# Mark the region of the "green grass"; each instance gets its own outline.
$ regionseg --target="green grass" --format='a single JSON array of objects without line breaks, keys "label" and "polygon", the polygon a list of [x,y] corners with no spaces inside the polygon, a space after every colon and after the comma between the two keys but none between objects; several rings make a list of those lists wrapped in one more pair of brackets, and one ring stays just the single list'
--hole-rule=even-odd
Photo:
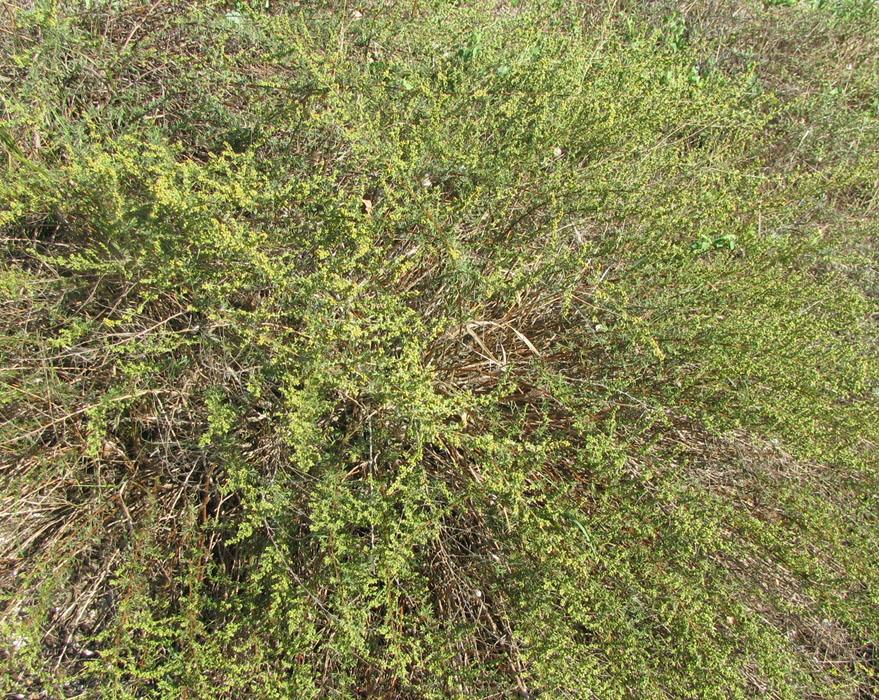
[{"label": "green grass", "polygon": [[203,3],[5,2],[0,37],[0,224],[4,253],[0,269],[0,692],[27,697],[140,698],[873,698],[879,693],[878,306],[879,12],[871,2],[517,3]]}]

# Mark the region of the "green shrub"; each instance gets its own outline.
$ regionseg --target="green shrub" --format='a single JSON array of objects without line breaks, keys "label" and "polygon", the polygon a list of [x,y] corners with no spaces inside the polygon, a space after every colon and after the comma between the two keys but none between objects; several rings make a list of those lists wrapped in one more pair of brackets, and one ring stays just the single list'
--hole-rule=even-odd
[{"label": "green shrub", "polygon": [[[876,121],[858,100],[869,59],[845,85],[847,104],[819,88],[819,65],[790,76],[769,47],[763,65],[718,61],[731,41],[702,18],[567,4],[264,5],[151,5],[89,2],[7,6],[12,29],[0,38],[5,60],[2,201],[0,473],[7,524],[0,526],[4,692],[111,698],[505,697],[598,698],[866,697],[875,691],[877,608],[877,391],[875,244]],[[766,8],[781,24],[770,30],[752,17],[750,31],[855,31],[860,20],[816,7]],[[846,133],[808,140],[799,115],[829,114]],[[843,69],[824,54],[831,83]]]}]

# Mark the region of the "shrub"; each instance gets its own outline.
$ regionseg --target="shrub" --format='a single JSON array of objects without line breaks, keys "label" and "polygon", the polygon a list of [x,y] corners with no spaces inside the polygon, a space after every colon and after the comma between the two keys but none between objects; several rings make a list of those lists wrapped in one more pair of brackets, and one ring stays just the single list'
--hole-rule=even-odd
[{"label": "shrub", "polygon": [[[789,77],[767,48],[767,67],[706,62],[729,49],[729,36],[700,34],[692,17],[574,5],[284,6],[39,4],[7,8],[13,28],[1,38],[9,87],[2,132],[9,155],[2,190],[2,484],[4,692],[114,698],[461,697],[865,697],[875,690],[876,570],[877,300],[858,270],[873,266],[877,127],[869,112],[812,93],[814,74]],[[814,147],[799,130],[799,111],[828,110],[860,140],[848,151],[831,135]],[[861,27],[860,20],[812,6],[766,9],[788,26]]]}]

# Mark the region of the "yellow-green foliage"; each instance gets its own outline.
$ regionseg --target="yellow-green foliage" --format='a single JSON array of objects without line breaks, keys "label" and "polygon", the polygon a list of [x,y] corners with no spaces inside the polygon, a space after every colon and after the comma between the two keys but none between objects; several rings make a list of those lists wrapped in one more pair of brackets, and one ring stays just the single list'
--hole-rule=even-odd
[{"label": "yellow-green foliage", "polygon": [[[879,593],[876,445],[879,438],[875,222],[879,116],[865,87],[876,77],[879,42],[868,4],[734,2],[739,14],[693,4],[684,16],[672,5],[626,8],[617,3],[342,3],[130,4],[95,1],[6,3],[10,29],[1,35],[5,167],[0,184],[0,333],[1,555],[2,693],[94,698],[867,698],[876,693]],[[821,63],[791,67],[797,52],[780,41],[814,40]],[[763,37],[763,53],[741,54],[739,36]],[[827,49],[834,36],[849,44],[841,57]]]}]

